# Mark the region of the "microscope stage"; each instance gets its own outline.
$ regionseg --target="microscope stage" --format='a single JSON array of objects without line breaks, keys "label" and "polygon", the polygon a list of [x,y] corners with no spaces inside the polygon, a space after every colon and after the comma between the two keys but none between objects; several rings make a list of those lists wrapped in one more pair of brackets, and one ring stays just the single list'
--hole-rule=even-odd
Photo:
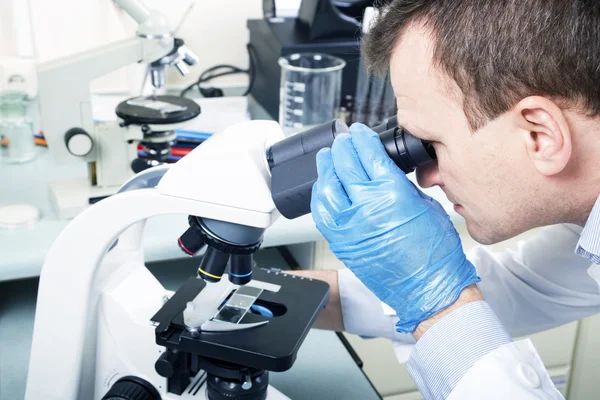
[{"label": "microscope stage", "polygon": [[[178,351],[198,355],[204,358],[270,371],[285,371],[292,367],[299,349],[310,328],[329,299],[329,287],[325,282],[283,273],[277,270],[254,269],[252,284],[267,283],[263,288],[278,288],[277,291],[262,289],[258,290],[253,286],[243,286],[231,294],[221,306],[219,313],[213,320],[219,320],[234,324],[263,324],[246,329],[217,332],[207,331],[190,332],[185,326],[183,316],[187,303],[192,301],[208,284],[197,277],[190,278],[164,305],[151,319],[157,325],[156,332],[156,344]],[[263,307],[274,313],[272,318],[248,311],[252,304]],[[248,304],[252,292],[258,296]]]}]

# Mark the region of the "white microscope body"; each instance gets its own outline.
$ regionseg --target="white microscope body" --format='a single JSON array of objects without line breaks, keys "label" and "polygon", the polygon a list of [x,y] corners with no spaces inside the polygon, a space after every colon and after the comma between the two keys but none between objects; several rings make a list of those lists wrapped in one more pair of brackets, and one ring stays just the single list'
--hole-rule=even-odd
[{"label": "white microscope body", "polygon": [[87,162],[89,166],[88,177],[54,182],[50,184],[52,201],[60,218],[72,218],[90,205],[90,199],[101,198],[114,194],[124,182],[133,176],[131,161],[137,157],[137,145],[144,136],[139,126],[120,126],[118,120],[94,124],[92,113],[90,90],[90,81],[122,67],[137,63],[149,64],[153,87],[160,88],[165,82],[164,68],[169,65],[175,65],[183,75],[188,72],[186,65],[194,65],[198,58],[184,46],[178,46],[166,18],[156,11],[149,10],[137,0],[113,0],[139,24],[135,37],[68,57],[44,63],[38,65],[37,74],[42,129],[49,148],[56,162],[63,164]]},{"label": "white microscope body", "polygon": [[[280,216],[271,197],[269,167],[265,158],[265,151],[271,144],[285,138],[279,125],[270,121],[249,121],[234,126],[215,135],[171,167],[162,166],[147,170],[134,178],[130,183],[143,176],[167,170],[156,187],[123,192],[101,201],[86,210],[70,222],[51,247],[41,272],[26,395],[26,400],[100,400],[115,381],[127,375],[135,375],[153,383],[163,399],[190,399],[205,398],[196,389],[200,383],[195,380],[190,384],[190,390],[179,396],[167,392],[166,379],[157,374],[153,365],[163,349],[155,343],[154,328],[149,322],[152,316],[162,305],[165,297],[170,295],[145,267],[142,242],[145,219],[156,215],[181,213],[260,228],[268,228]],[[274,388],[269,387],[267,399],[284,399]],[[118,245],[109,251],[118,238]]]}]

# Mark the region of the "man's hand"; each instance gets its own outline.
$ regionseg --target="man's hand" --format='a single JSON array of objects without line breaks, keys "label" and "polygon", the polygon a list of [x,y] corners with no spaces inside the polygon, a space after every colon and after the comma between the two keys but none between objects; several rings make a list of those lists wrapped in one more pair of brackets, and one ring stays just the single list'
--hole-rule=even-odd
[{"label": "man's hand", "polygon": [[338,280],[338,273],[334,270],[298,270],[294,271],[288,270],[284,273],[297,275],[319,280],[326,282],[330,288],[330,294],[329,301],[325,308],[320,312],[319,316],[313,326],[313,328],[340,332],[344,331],[344,326],[339,287]]},{"label": "man's hand", "polygon": [[363,125],[355,124],[350,129],[351,135],[343,134],[336,138],[331,150],[325,149],[319,152],[317,159],[319,177],[313,189],[311,205],[313,217],[319,230],[329,242],[332,251],[377,297],[395,310],[400,320],[396,326],[399,332],[413,332],[419,324],[456,301],[463,289],[479,281],[474,268],[465,257],[459,237],[448,216],[439,203],[422,193],[390,159],[376,133]]},{"label": "man's hand", "polygon": [[483,298],[478,288],[474,285],[471,285],[463,290],[456,301],[451,305],[437,313],[428,319],[421,322],[413,333],[414,338],[418,341],[425,333],[430,328],[436,323],[448,314],[457,309],[471,302],[483,300]]}]

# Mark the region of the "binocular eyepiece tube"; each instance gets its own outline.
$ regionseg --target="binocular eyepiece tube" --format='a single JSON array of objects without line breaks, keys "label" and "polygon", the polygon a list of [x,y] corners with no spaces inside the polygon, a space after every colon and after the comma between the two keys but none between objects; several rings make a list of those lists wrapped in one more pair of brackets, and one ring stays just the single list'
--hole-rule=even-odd
[{"label": "binocular eyepiece tube", "polygon": [[[322,148],[331,147],[336,136],[349,131],[348,126],[342,121],[336,119],[285,139],[274,144],[267,152],[267,158],[272,178],[271,185],[272,197],[277,208],[283,216],[289,219],[297,218],[310,212],[310,200],[312,188],[318,177],[316,163],[316,155]],[[372,129],[378,133],[387,153],[397,166],[406,174],[412,172],[418,167],[426,164],[435,159],[435,154],[430,144],[417,138],[401,127],[397,126],[397,117],[392,117]]]}]

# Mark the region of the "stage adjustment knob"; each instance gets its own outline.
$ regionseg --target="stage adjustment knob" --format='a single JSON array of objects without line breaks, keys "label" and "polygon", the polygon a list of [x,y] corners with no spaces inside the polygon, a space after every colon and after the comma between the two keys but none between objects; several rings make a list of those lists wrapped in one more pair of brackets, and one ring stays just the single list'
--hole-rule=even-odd
[{"label": "stage adjustment knob", "polygon": [[127,377],[120,378],[111,388],[101,400],[161,400],[161,397],[159,393],[150,383],[143,379],[132,376],[125,376]]},{"label": "stage adjustment knob", "polygon": [[170,378],[174,376],[180,364],[181,359],[179,354],[173,351],[167,350],[158,359],[155,364],[155,369],[158,374],[166,378]]},{"label": "stage adjustment knob", "polygon": [[83,157],[87,155],[92,151],[93,147],[93,141],[90,135],[84,130],[80,128],[70,128],[65,134],[65,144],[69,152],[74,156]]}]

